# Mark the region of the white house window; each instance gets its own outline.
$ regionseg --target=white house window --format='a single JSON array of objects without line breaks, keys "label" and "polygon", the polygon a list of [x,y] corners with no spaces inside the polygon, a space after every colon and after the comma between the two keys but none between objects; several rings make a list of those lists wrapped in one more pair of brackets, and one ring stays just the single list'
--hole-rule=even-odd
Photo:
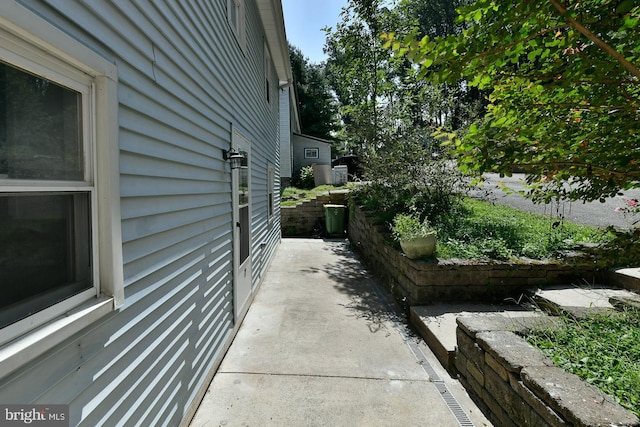
[{"label": "white house window", "polygon": [[274,214],[274,202],[275,204],[274,196],[275,174],[275,168],[273,164],[269,164],[267,170],[267,190],[268,212],[268,217],[271,218]]},{"label": "white house window", "polygon": [[241,47],[244,48],[246,41],[245,28],[245,0],[227,0],[227,13],[228,21]]},{"label": "white house window", "polygon": [[11,179],[46,180],[83,181],[85,176],[84,151],[82,122],[83,94],[78,91],[67,88],[52,81],[0,61],[0,178]]},{"label": "white house window", "polygon": [[114,65],[18,4],[7,4],[0,19],[0,178],[0,345],[4,345],[0,357],[0,377],[27,362],[124,303],[124,294],[119,200],[117,98],[117,69]]},{"label": "white house window", "polygon": [[304,158],[307,159],[318,159],[319,157],[319,152],[318,148],[305,148],[304,151]]},{"label": "white house window", "polygon": [[0,195],[0,281],[3,297],[0,303],[0,329],[81,292],[93,288],[91,258],[91,201],[93,189],[90,169],[87,164],[85,154],[91,151],[85,143],[83,105],[87,103],[90,87],[84,87],[82,91],[62,86],[51,80],[0,61],[0,178],[8,187]]},{"label": "white house window", "polygon": [[264,54],[265,60],[265,72],[264,70],[265,78],[265,88],[266,102],[271,105],[272,91],[272,84],[271,86],[272,75],[271,71],[272,63],[267,44],[265,43],[264,49],[265,55]]}]

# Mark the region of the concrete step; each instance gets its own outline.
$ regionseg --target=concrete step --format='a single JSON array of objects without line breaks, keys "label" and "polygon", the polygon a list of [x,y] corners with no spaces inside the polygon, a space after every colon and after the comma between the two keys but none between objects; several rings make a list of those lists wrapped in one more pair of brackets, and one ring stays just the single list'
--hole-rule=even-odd
[{"label": "concrete step", "polygon": [[629,268],[620,268],[611,270],[608,275],[607,279],[609,283],[618,287],[630,290],[637,292],[640,292],[640,268],[634,267]]},{"label": "concrete step", "polygon": [[579,317],[588,314],[614,309],[614,301],[634,301],[640,304],[640,295],[625,289],[621,289],[603,286],[591,285],[583,287],[569,285],[567,286],[556,286],[543,289],[538,289],[532,290],[531,297],[533,301],[537,306],[551,314],[558,315],[563,315],[567,314],[575,317]]},{"label": "concrete step", "polygon": [[410,321],[417,330],[445,368],[451,375],[455,375],[455,359],[457,318],[464,316],[488,316],[497,314],[515,321],[519,318],[528,317],[539,317],[558,314],[580,316],[590,313],[614,309],[614,305],[618,305],[622,302],[628,305],[640,305],[640,295],[627,290],[609,287],[591,286],[581,288],[571,285],[531,290],[531,298],[534,304],[512,305],[459,304],[437,304],[422,306],[413,306],[410,310]]},{"label": "concrete step", "polygon": [[464,304],[435,304],[424,306],[413,306],[410,310],[410,321],[417,329],[427,344],[447,371],[453,376],[455,375],[455,359],[457,318],[463,316],[486,316],[498,314],[505,317],[514,319],[524,317],[545,316],[541,312],[527,309],[517,305]]}]

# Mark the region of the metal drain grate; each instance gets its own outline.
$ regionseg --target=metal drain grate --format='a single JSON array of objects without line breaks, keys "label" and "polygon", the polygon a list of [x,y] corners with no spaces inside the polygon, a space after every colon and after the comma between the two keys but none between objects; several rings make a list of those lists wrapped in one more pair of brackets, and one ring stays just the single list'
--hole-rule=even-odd
[{"label": "metal drain grate", "polygon": [[423,368],[424,371],[426,372],[433,382],[437,382],[442,381],[438,374],[436,372],[433,367],[426,358],[426,357],[416,342],[406,338],[408,337],[403,337],[405,341]]},{"label": "metal drain grate", "polygon": [[[431,364],[427,359],[422,350],[416,342],[410,339],[407,339],[403,331],[400,330],[407,344],[421,365],[423,369],[429,376],[432,380],[435,387],[438,391],[443,400],[458,422],[461,427],[474,427],[474,425],[460,405],[456,398],[452,395],[447,386],[438,375]],[[402,324],[402,326],[396,325],[396,327],[404,327]]]},{"label": "metal drain grate", "polygon": [[440,393],[441,396],[455,417],[461,427],[474,427],[474,425],[462,408],[454,396],[450,392],[445,384],[441,382],[437,382],[433,384]]},{"label": "metal drain grate", "polygon": [[[475,427],[455,397],[452,395],[447,386],[442,380],[424,354],[417,343],[407,335],[407,327],[396,318],[391,320],[394,326],[400,333],[404,341],[408,346],[422,367],[433,383],[445,403],[458,422],[461,427]],[[390,312],[395,311],[388,295],[379,288],[379,284],[374,280],[368,277],[372,285],[374,292],[380,299]]]}]

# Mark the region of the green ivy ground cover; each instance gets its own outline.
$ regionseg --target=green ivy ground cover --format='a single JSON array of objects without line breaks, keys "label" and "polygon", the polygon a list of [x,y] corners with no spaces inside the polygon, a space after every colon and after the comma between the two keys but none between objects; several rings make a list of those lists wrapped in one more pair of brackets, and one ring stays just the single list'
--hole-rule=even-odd
[{"label": "green ivy ground cover", "polygon": [[561,328],[531,332],[527,338],[528,342],[537,347],[557,365],[567,371],[575,374],[612,397],[616,401],[640,417],[640,309],[628,309],[621,312],[611,312],[589,316],[578,320],[566,318]]}]

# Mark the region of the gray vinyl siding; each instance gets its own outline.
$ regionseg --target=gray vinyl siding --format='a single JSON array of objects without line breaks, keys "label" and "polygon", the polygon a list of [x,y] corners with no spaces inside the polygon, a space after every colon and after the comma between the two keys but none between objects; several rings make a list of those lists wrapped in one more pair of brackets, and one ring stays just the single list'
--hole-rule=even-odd
[{"label": "gray vinyl siding", "polygon": [[[232,126],[236,127],[252,142],[252,235],[253,285],[257,286],[279,241],[279,215],[267,220],[267,164],[274,164],[279,177],[279,110],[275,94],[269,106],[264,93],[264,32],[254,0],[246,0],[247,44],[242,50],[226,20],[226,1],[195,0],[165,1],[137,1],[21,0],[24,5],[118,66],[118,124],[119,128],[121,205],[125,290],[125,305],[25,367],[0,380],[0,403],[23,403],[70,404],[70,425],[178,425],[211,370],[216,367],[234,332],[231,179],[229,165],[223,161],[221,150],[230,147]],[[278,78],[274,67],[272,87],[277,88]],[[278,179],[273,196],[279,197]]]}]

